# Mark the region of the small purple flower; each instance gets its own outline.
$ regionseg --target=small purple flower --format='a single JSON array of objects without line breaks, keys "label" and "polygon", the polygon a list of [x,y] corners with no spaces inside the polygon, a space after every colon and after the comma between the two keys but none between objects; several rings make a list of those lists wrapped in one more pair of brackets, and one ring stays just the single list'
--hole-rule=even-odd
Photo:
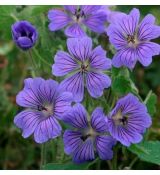
[{"label": "small purple flower", "polygon": [[152,60],[152,56],[160,54],[160,45],[150,41],[152,39],[156,38],[160,36],[160,26],[158,26],[154,25],[155,21],[155,17],[153,15],[149,14],[142,20],[140,24],[138,24],[140,15],[139,10],[134,8],[128,15],[123,16],[123,18],[120,18],[115,22],[108,27],[107,33],[110,41],[118,51],[114,56],[112,62],[115,67],[118,67],[125,66],[131,69],[133,69],[137,61],[138,61],[144,66],[148,66],[151,64]]},{"label": "small purple flower", "polygon": [[27,50],[31,48],[35,45],[36,42],[38,37],[38,33],[36,29],[32,24],[27,21],[19,21],[15,23],[14,23],[11,28],[12,34],[13,39],[17,46],[21,48],[23,50]]},{"label": "small purple flower", "polygon": [[151,118],[147,112],[147,109],[145,105],[139,101],[139,99],[135,96],[131,94],[128,94],[128,95],[118,100],[117,104],[116,105],[109,115],[108,118],[108,126],[110,133],[113,137],[114,138],[119,141],[124,145],[126,146],[130,146],[131,143],[138,143],[143,139],[142,134],[145,132],[146,128],[149,128],[151,124],[152,123]]},{"label": "small purple flower", "polygon": [[112,137],[108,135],[107,123],[105,121],[105,117],[102,108],[98,107],[93,111],[91,118],[88,122],[88,118],[89,119],[86,111],[84,107],[80,104],[75,104],[72,109],[68,115],[64,115],[63,120],[75,128],[78,128],[75,130],[66,130],[63,137],[64,143],[64,147],[66,154],[71,155],[72,155],[74,163],[81,163],[95,159],[95,153],[98,153],[99,157],[103,160],[107,160],[112,159],[113,155],[112,147],[116,144],[116,142]]},{"label": "small purple flower", "polygon": [[54,9],[49,11],[48,13],[48,17],[51,22],[49,25],[49,29],[52,31],[56,31],[65,27],[68,26],[65,30],[65,34],[70,37],[78,37],[85,36],[86,34],[83,29],[84,26],[88,27],[90,29],[95,32],[99,33],[103,33],[105,28],[106,15],[105,14],[103,11],[99,11],[99,10],[101,7],[102,6],[90,5],[84,5],[80,6],[72,5],[66,5],[65,7],[64,5],[64,10]]},{"label": "small purple flower", "polygon": [[82,37],[84,38],[71,38],[67,40],[67,46],[70,54],[67,53],[63,51],[58,51],[54,59],[55,63],[52,68],[52,73],[56,76],[63,76],[69,73],[72,73],[72,75],[62,81],[60,85],[63,90],[67,91],[72,92],[75,101],[78,102],[82,101],[84,94],[84,87],[86,86],[87,89],[90,95],[95,98],[99,97],[103,94],[103,90],[104,88],[108,88],[111,84],[111,79],[105,74],[102,72],[104,71],[110,68],[111,68],[111,60],[107,58],[106,57],[106,51],[103,50],[101,46],[99,46],[92,50],[92,41],[91,39],[87,37]]},{"label": "small purple flower", "polygon": [[16,100],[17,104],[21,106],[26,108],[27,109],[21,112],[14,118],[14,122],[18,128],[22,129],[22,135],[25,139],[34,133],[34,138],[37,143],[42,143],[54,138],[55,138],[61,134],[61,127],[57,120],[62,118],[63,114],[70,110],[71,106],[70,105],[72,101],[72,94],[67,92],[60,92],[58,83],[56,81],[49,79],[50,80],[45,80],[41,78],[29,78],[25,80],[25,84],[24,88],[17,96]]}]

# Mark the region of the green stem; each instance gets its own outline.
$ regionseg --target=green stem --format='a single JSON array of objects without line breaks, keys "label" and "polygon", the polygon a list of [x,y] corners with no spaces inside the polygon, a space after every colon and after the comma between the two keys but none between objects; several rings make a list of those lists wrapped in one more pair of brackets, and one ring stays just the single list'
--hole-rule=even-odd
[{"label": "green stem", "polygon": [[112,170],[112,164],[110,160],[107,160],[107,165],[108,163],[109,170]]},{"label": "green stem", "polygon": [[86,91],[86,108],[87,112],[89,108],[89,95],[87,89]]},{"label": "green stem", "polygon": [[46,143],[44,143],[43,145],[42,143],[41,150],[41,162],[40,169],[42,169],[44,167],[42,166],[46,164]]},{"label": "green stem", "polygon": [[36,65],[32,56],[32,53],[30,49],[28,52],[30,59],[31,63],[32,67],[31,65],[32,69],[31,72],[32,70],[32,77],[36,77],[36,73],[35,73],[37,69]]},{"label": "green stem", "polygon": [[50,67],[53,66],[49,64],[46,60],[42,58],[38,51],[34,48],[33,49],[33,50],[36,56],[44,63]]},{"label": "green stem", "polygon": [[138,157],[135,157],[132,161],[129,166],[130,168],[131,169],[138,159]]},{"label": "green stem", "polygon": [[117,170],[117,159],[118,147],[116,146],[114,151],[114,155],[112,163],[112,170]]},{"label": "green stem", "polygon": [[19,20],[12,12],[10,15],[16,22],[19,21]]},{"label": "green stem", "polygon": [[144,104],[146,104],[152,94],[152,90],[151,89],[147,95],[146,99],[144,100]]}]

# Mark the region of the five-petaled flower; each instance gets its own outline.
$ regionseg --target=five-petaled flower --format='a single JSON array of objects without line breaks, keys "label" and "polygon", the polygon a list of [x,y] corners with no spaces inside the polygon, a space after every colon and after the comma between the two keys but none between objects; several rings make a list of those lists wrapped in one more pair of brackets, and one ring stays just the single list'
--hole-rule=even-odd
[{"label": "five-petaled flower", "polygon": [[150,127],[151,123],[151,118],[147,112],[147,109],[145,105],[139,101],[139,99],[135,96],[131,94],[128,94],[128,95],[118,100],[117,104],[116,105],[109,115],[106,121],[108,122],[108,128],[110,132],[110,133],[113,137],[114,138],[119,141],[124,145],[126,146],[130,146],[131,143],[138,143],[143,139],[142,134],[145,132],[146,128]]},{"label": "five-petaled flower", "polygon": [[26,21],[19,21],[15,23],[14,23],[11,28],[12,34],[13,39],[17,46],[21,48],[23,50],[27,50],[31,48],[35,45],[36,42],[38,37],[38,33],[36,29],[30,22]]},{"label": "five-petaled flower", "polygon": [[99,157],[103,160],[107,160],[112,159],[113,155],[112,147],[116,144],[116,141],[109,135],[107,127],[107,123],[105,121],[105,116],[103,112],[102,108],[98,107],[94,110],[91,116],[91,118],[88,122],[88,115],[85,109],[82,105],[78,103],[73,106],[73,108],[68,115],[64,115],[63,118],[64,121],[72,126],[73,127],[78,129],[74,130],[66,130],[63,137],[64,142],[64,146],[65,152],[73,157],[73,161],[77,163],[81,163],[95,159],[95,153],[98,153]]},{"label": "five-petaled flower", "polygon": [[70,110],[71,106],[70,107],[72,100],[72,94],[67,92],[60,92],[58,83],[56,81],[49,79],[50,80],[45,80],[41,78],[29,78],[25,80],[25,84],[24,88],[17,96],[16,100],[17,104],[21,106],[26,108],[27,109],[21,112],[14,118],[14,122],[18,128],[22,129],[23,132],[22,135],[25,138],[29,137],[30,135],[34,133],[34,138],[37,143],[42,143],[61,135],[61,127],[57,120],[62,118],[63,114]]},{"label": "five-petaled flower", "polygon": [[160,36],[160,26],[158,26],[154,25],[155,21],[155,17],[153,15],[149,14],[142,20],[140,24],[138,24],[140,15],[139,10],[134,8],[130,13],[129,15],[123,16],[123,18],[119,18],[115,23],[115,20],[113,24],[111,23],[107,30],[107,33],[109,37],[111,44],[113,44],[118,51],[114,56],[112,62],[115,67],[118,67],[125,66],[131,69],[133,69],[137,61],[139,61],[143,66],[147,66],[151,64],[152,60],[152,56],[160,54],[160,45],[150,41],[152,39],[156,38]]},{"label": "five-petaled flower", "polygon": [[82,37],[84,38],[71,38],[67,40],[67,46],[70,54],[67,53],[63,51],[58,51],[54,59],[55,63],[52,68],[52,71],[55,76],[63,76],[67,74],[72,72],[72,75],[67,78],[61,82],[60,87],[66,91],[72,92],[75,101],[78,102],[82,101],[84,94],[84,87],[86,86],[87,89],[90,95],[95,98],[99,97],[103,94],[103,90],[104,88],[108,88],[111,84],[111,79],[105,74],[102,72],[104,71],[110,68],[111,68],[111,60],[107,58],[106,57],[106,51],[103,50],[101,46],[99,46],[92,50],[92,41],[91,39],[87,37]]},{"label": "five-petaled flower", "polygon": [[65,31],[65,34],[70,37],[78,37],[85,36],[86,34],[83,29],[82,27],[86,26],[93,31],[99,33],[103,33],[105,28],[106,14],[102,11],[100,11],[101,7],[101,6],[83,5],[81,6],[67,5],[65,6],[64,7],[64,12],[63,10],[55,9],[49,11],[48,13],[48,17],[51,22],[49,25],[49,29],[52,31],[55,31],[60,29],[63,28],[68,25],[68,26]]}]

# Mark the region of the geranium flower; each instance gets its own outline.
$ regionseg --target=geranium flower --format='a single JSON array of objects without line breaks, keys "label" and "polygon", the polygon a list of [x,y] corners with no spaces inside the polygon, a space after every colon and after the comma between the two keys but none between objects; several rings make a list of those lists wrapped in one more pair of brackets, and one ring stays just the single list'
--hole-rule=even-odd
[{"label": "geranium flower", "polygon": [[15,115],[14,121],[15,125],[23,131],[22,134],[23,137],[26,138],[33,134],[34,134],[34,138],[37,143],[42,143],[54,138],[55,138],[61,134],[61,127],[57,119],[61,119],[64,113],[67,114],[65,113],[71,109],[70,105],[72,101],[72,94],[67,92],[60,92],[59,90],[59,86],[57,82],[53,80],[45,80],[41,78],[29,78],[25,80],[25,84],[24,88],[17,96],[16,100],[17,104],[21,106],[26,108],[27,109],[21,112],[16,116]]},{"label": "geranium flower", "polygon": [[118,100],[117,104],[109,115],[108,118],[108,126],[110,133],[113,137],[114,138],[122,143],[123,145],[130,146],[131,143],[139,143],[142,139],[143,138],[142,134],[145,132],[146,128],[149,128],[152,122],[151,123],[151,118],[148,113],[147,110],[146,106],[142,103],[141,103],[137,97],[131,94],[128,94],[128,95]]},{"label": "geranium flower", "polygon": [[148,66],[151,64],[152,60],[152,56],[160,54],[160,45],[150,41],[151,40],[160,36],[160,27],[155,25],[154,26],[155,21],[155,17],[153,15],[149,14],[142,20],[140,24],[138,24],[140,15],[139,10],[134,8],[129,14],[130,15],[123,16],[123,18],[119,18],[116,22],[110,24],[110,25],[107,30],[107,32],[110,41],[118,51],[114,56],[112,62],[115,67],[118,67],[125,66],[131,69],[133,69],[137,61],[138,61],[144,66]]},{"label": "geranium flower", "polygon": [[65,115],[64,114],[63,120],[67,123],[77,129],[75,130],[66,130],[63,137],[64,142],[64,146],[65,152],[73,157],[73,161],[77,163],[81,163],[95,159],[95,153],[98,153],[99,157],[103,160],[107,160],[112,159],[113,155],[112,147],[116,144],[116,142],[108,133],[107,127],[107,123],[105,121],[105,117],[102,108],[98,107],[94,110],[89,121],[88,122],[87,113],[84,107],[80,104],[75,104],[69,114]]},{"label": "geranium flower", "polygon": [[74,5],[66,5],[65,7],[64,5],[64,10],[56,9],[50,10],[48,13],[48,17],[51,22],[49,25],[50,32],[51,31],[56,31],[65,27],[68,26],[65,30],[65,34],[70,37],[78,37],[85,36],[86,34],[83,29],[84,26],[88,27],[88,28],[97,33],[103,33],[105,28],[105,26],[106,16],[104,12],[98,10],[102,7],[101,6],[89,5],[76,6]]},{"label": "geranium flower", "polygon": [[38,37],[38,33],[36,29],[30,22],[26,21],[19,21],[15,23],[14,23],[11,28],[12,34],[13,39],[17,46],[21,48],[23,50],[27,50],[31,48],[35,45],[36,42]]},{"label": "geranium flower", "polygon": [[78,102],[82,101],[84,94],[84,87],[86,87],[90,95],[95,98],[99,97],[103,94],[103,90],[104,88],[108,88],[111,84],[111,79],[105,74],[102,72],[104,71],[110,68],[111,68],[111,63],[110,59],[106,58],[106,51],[103,50],[101,46],[97,46],[96,48],[92,50],[92,41],[91,39],[87,37],[82,37],[84,38],[71,38],[67,40],[67,45],[69,52],[69,54],[63,51],[58,51],[54,59],[55,63],[53,64],[52,71],[53,75],[58,76],[63,76],[69,73],[73,73],[70,76],[61,82],[60,86],[63,90],[67,91],[72,92],[75,101]]}]

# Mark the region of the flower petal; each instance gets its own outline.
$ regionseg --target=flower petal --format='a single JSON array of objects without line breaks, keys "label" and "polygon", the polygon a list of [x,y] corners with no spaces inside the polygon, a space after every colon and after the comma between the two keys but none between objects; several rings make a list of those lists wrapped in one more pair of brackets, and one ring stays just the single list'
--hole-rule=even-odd
[{"label": "flower petal", "polygon": [[79,24],[75,23],[76,24],[73,24],[69,26],[65,29],[65,35],[67,35],[69,37],[76,37],[74,38],[79,37],[85,37],[86,35],[86,34],[82,28]]},{"label": "flower petal", "polygon": [[95,157],[94,152],[94,148],[93,141],[91,139],[87,139],[79,148],[80,149],[76,149],[73,155],[73,161],[76,163],[82,163],[86,161],[90,161],[94,159]]},{"label": "flower petal", "polygon": [[108,121],[109,125],[108,123],[110,133],[112,136],[114,138],[120,142],[124,145],[126,146],[130,146],[131,143],[139,143],[142,139],[143,138],[141,134],[137,132],[135,132],[130,129],[120,126],[115,126],[115,124],[109,119]]},{"label": "flower petal", "polygon": [[93,31],[99,33],[103,33],[105,30],[106,14],[103,12],[99,12],[95,13],[91,15],[89,15],[85,20],[84,18],[83,24],[84,24]]},{"label": "flower petal", "polygon": [[64,9],[67,11],[73,13],[71,14],[75,14],[76,10],[77,10],[77,6],[75,5],[64,5]]},{"label": "flower petal", "polygon": [[92,68],[104,70],[112,68],[111,67],[111,60],[107,58],[106,57],[106,51],[101,48],[103,47],[99,46],[97,47],[93,50],[89,59],[90,63],[90,65]]},{"label": "flower petal", "polygon": [[92,46],[92,42],[91,38],[85,37],[81,37],[83,38],[71,38],[67,39],[67,46],[70,53],[73,56],[80,61],[83,61],[87,59],[88,58],[89,58],[91,52]]},{"label": "flower petal", "polygon": [[64,149],[66,154],[72,154],[75,150],[79,149],[79,148],[83,143],[82,139],[81,141],[82,134],[78,131],[76,131],[66,130],[64,133],[63,137],[64,145]]},{"label": "flower petal", "polygon": [[24,107],[35,108],[36,110],[38,106],[43,106],[42,101],[42,100],[41,96],[38,95],[36,87],[33,86],[33,83],[32,86],[30,89],[25,88],[21,91],[20,91],[16,97],[16,103],[21,106]]},{"label": "flower petal", "polygon": [[55,31],[60,29],[64,27],[72,21],[70,17],[65,13],[61,10],[50,10],[48,13],[48,17],[51,22],[49,25],[50,32],[51,31]]},{"label": "flower petal", "polygon": [[16,100],[17,104],[23,107],[35,108],[36,110],[38,107],[39,106],[43,106],[44,102],[48,102],[51,103],[57,94],[58,83],[55,81],[50,79],[45,81],[44,79],[40,78],[34,78],[32,79],[30,78],[25,80],[25,86],[23,90],[19,92],[19,93],[16,98]]},{"label": "flower petal", "polygon": [[89,93],[92,97],[96,98],[100,97],[103,93],[103,89],[106,88],[108,88],[111,84],[111,79],[106,75],[102,73],[95,72],[91,72],[91,71],[87,73],[86,76],[86,86]]},{"label": "flower petal", "polygon": [[60,89],[64,90],[65,91],[71,92],[73,95],[74,100],[77,102],[78,102],[82,101],[84,93],[84,83],[83,76],[81,72],[79,72],[67,78],[60,83]]},{"label": "flower petal", "polygon": [[134,8],[133,9],[132,11],[131,11],[129,15],[123,16],[123,18],[119,18],[121,19],[116,21],[116,26],[118,23],[118,26],[117,26],[121,32],[122,33],[126,35],[124,36],[131,35],[131,36],[134,35],[137,28],[138,23],[139,21],[140,13],[138,9]]},{"label": "flower petal", "polygon": [[52,69],[52,71],[53,75],[58,76],[62,76],[67,74],[68,73],[74,71],[77,67],[78,69],[78,65],[76,61],[77,60],[75,60],[67,53],[63,51],[58,51],[54,58],[54,60],[55,64],[53,64]]},{"label": "flower petal", "polygon": [[104,132],[108,131],[108,129],[107,124],[105,120],[105,116],[103,112],[103,109],[101,107],[97,107],[93,112],[91,118],[91,125],[94,130],[98,132]]},{"label": "flower petal", "polygon": [[160,45],[152,42],[147,42],[143,43],[139,44],[139,45],[136,50],[137,52],[138,59],[143,66],[147,66],[151,64],[152,60],[152,56],[155,55],[156,55],[160,54]]},{"label": "flower petal", "polygon": [[123,34],[116,25],[112,24],[111,23],[107,29],[107,35],[109,36],[109,40],[111,43],[112,44],[113,44],[116,49],[123,49],[126,45],[127,47],[127,41],[125,37],[125,35],[123,35]]},{"label": "flower petal", "polygon": [[25,36],[23,37],[19,37],[17,41],[18,46],[23,47],[25,49],[31,48],[33,45],[33,44],[30,38],[29,38]]},{"label": "flower petal", "polygon": [[101,9],[101,5],[82,5],[81,7],[81,11],[83,11],[85,15],[88,15],[93,14],[99,10]]},{"label": "flower petal", "polygon": [[63,116],[63,121],[71,125],[76,128],[86,128],[88,125],[87,117],[87,113],[84,107],[79,103],[78,103],[74,105],[71,111],[67,114]]},{"label": "flower petal", "polygon": [[57,120],[53,117],[50,117],[40,122],[35,130],[34,134],[34,138],[37,143],[42,143],[46,142],[50,139],[56,138],[57,137],[61,135],[61,131],[62,129],[60,125]]},{"label": "flower petal", "polygon": [[109,160],[113,158],[113,153],[112,148],[116,143],[115,139],[114,139],[110,136],[97,136],[96,139],[96,146],[99,157],[103,160]]},{"label": "flower petal", "polygon": [[153,15],[149,14],[141,21],[141,22],[138,29],[138,36],[139,40],[148,40],[156,38],[160,36],[160,27],[155,25],[154,26],[155,21],[155,17]]},{"label": "flower petal", "polygon": [[125,66],[131,69],[133,69],[135,65],[137,60],[136,55],[137,57],[136,52],[134,49],[135,48],[126,48],[124,49],[123,49],[117,52],[114,56],[112,60],[112,64],[116,67],[118,68],[122,66]]},{"label": "flower petal", "polygon": [[58,117],[56,118],[61,119],[65,113],[66,114],[69,110],[70,112],[71,106],[71,102],[73,101],[73,97],[71,93],[69,92],[61,92],[56,98],[54,104],[54,113],[55,117]]},{"label": "flower petal", "polygon": [[40,112],[38,112],[30,110],[26,110],[21,112],[15,116],[14,121],[15,125],[23,131],[22,136],[25,138],[29,137],[35,130],[41,120],[42,117]]}]

